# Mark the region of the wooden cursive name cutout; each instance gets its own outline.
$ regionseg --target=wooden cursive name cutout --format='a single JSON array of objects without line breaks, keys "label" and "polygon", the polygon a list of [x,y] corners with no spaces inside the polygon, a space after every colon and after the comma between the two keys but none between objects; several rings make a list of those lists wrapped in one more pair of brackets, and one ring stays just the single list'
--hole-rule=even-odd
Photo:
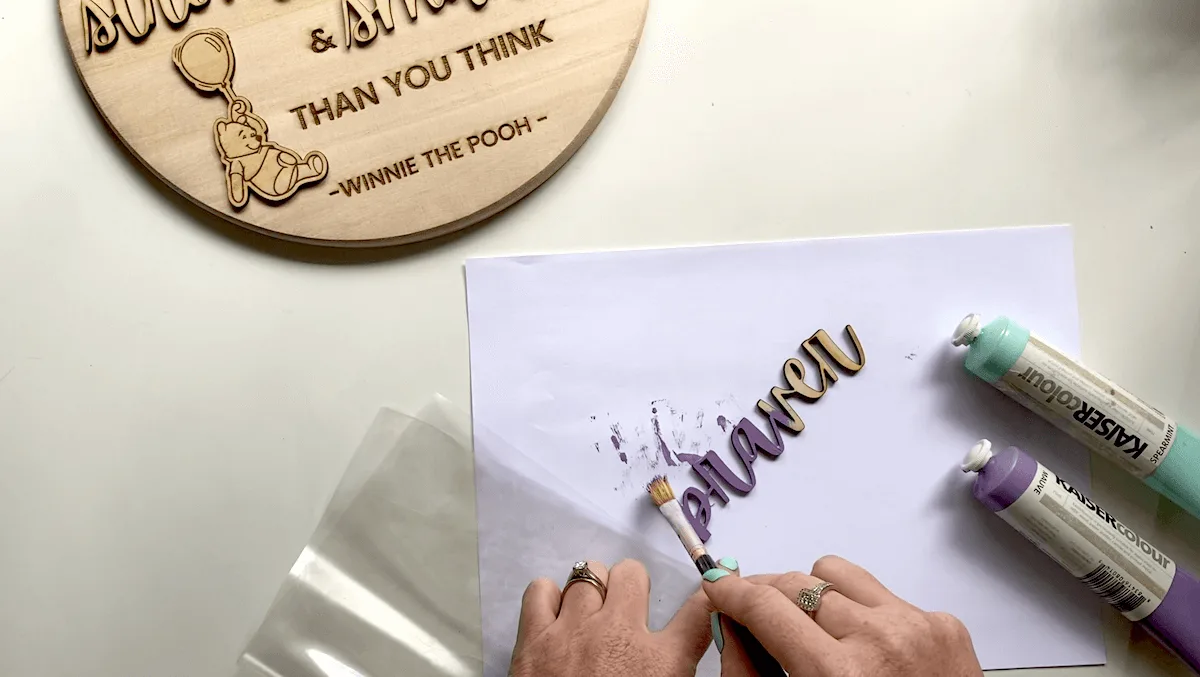
[{"label": "wooden cursive name cutout", "polygon": [[221,92],[229,103],[228,115],[214,122],[213,134],[216,148],[225,167],[228,199],[235,208],[242,208],[247,204],[251,191],[270,203],[284,202],[303,186],[320,182],[328,174],[328,162],[322,153],[313,150],[304,157],[267,139],[268,127],[266,121],[253,113],[251,102],[233,92],[232,82],[236,61],[229,36],[222,30],[213,28],[193,32],[177,45],[173,52],[173,61],[187,81],[202,92]]},{"label": "wooden cursive name cutout", "polygon": [[774,403],[759,399],[758,409],[765,417],[770,430],[770,437],[748,418],[743,418],[733,429],[730,436],[731,445],[747,476],[743,480],[712,449],[703,456],[693,454],[678,454],[704,482],[704,488],[689,487],[679,499],[686,517],[703,542],[712,537],[709,528],[713,495],[726,505],[731,499],[718,480],[740,495],[748,494],[757,483],[752,463],[762,454],[775,458],[785,450],[782,429],[795,436],[804,430],[805,425],[788,400],[795,397],[806,403],[816,403],[840,377],[826,359],[825,354],[841,369],[851,375],[858,373],[866,364],[866,354],[853,327],[847,324],[845,330],[853,345],[859,360],[852,360],[833,340],[825,330],[819,330],[801,344],[801,348],[817,367],[820,379],[820,389],[805,382],[805,364],[798,358],[787,359],[783,366],[783,377],[789,388],[773,387],[769,394]]}]

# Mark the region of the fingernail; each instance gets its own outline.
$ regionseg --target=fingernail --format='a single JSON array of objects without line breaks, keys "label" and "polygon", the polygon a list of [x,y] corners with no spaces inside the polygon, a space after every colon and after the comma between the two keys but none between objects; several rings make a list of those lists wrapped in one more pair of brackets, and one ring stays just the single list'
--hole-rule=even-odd
[{"label": "fingernail", "polygon": [[720,621],[721,614],[715,611],[710,613],[711,629],[714,644],[719,653],[723,652],[724,641],[723,634],[722,625]]},{"label": "fingernail", "polygon": [[724,557],[717,562],[723,567],[731,571],[737,571],[739,567],[739,563],[735,558],[729,557]]},{"label": "fingernail", "polygon": [[719,568],[707,570],[703,575],[704,579],[709,582],[714,582],[726,576],[730,575],[730,572]]}]

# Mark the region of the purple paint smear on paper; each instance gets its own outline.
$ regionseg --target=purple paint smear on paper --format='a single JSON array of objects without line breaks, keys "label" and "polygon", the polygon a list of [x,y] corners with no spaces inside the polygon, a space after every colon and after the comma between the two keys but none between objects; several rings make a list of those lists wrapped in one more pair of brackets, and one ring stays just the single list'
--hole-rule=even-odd
[{"label": "purple paint smear on paper", "polygon": [[[712,445],[715,431],[706,429],[714,424],[725,434],[734,426],[724,414],[713,416],[713,409],[678,409],[667,399],[661,398],[649,401],[651,409],[650,426],[643,426],[640,421],[612,421],[611,415],[590,417],[594,420],[603,420],[610,433],[607,441],[615,452],[614,456],[627,466],[625,479],[622,485],[625,489],[640,485],[640,478],[635,482],[628,473],[638,474],[652,472],[665,461],[668,466],[673,467],[685,464],[680,455],[688,452],[698,456]],[[717,411],[723,409],[733,398],[716,400]],[[669,417],[668,430],[662,428],[663,417]],[[603,438],[593,446],[600,452],[604,442]],[[647,439],[652,433],[654,437],[653,442]]]},{"label": "purple paint smear on paper", "polygon": [[663,458],[670,467],[678,465],[672,457],[670,450],[665,443],[662,436],[661,428],[658,417],[658,411],[657,407],[652,407],[652,425],[658,445],[658,449]]},{"label": "purple paint smear on paper", "polygon": [[627,441],[622,432],[619,423],[615,423],[609,426],[612,433],[612,439],[614,440],[614,444],[619,450],[619,444]]},{"label": "purple paint smear on paper", "polygon": [[638,453],[640,458],[648,463],[651,468],[656,468],[660,462],[659,456],[651,453],[648,445],[643,444],[639,448]]}]

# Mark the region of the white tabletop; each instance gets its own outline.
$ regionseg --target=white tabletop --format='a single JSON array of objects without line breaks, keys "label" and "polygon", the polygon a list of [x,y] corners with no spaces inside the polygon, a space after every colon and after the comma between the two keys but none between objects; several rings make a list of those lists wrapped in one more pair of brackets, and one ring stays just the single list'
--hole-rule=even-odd
[{"label": "white tabletop", "polygon": [[[641,50],[610,114],[578,155],[543,188],[489,223],[432,244],[379,252],[330,251],[276,242],[223,224],[162,186],[113,140],[83,91],[66,52],[55,2],[2,2],[0,143],[6,167],[0,189],[0,509],[0,675],[223,676],[252,633],[379,406],[413,409],[437,391],[466,407],[470,380],[462,262],[466,257],[1070,222],[1076,225],[1076,263],[1085,361],[1187,423],[1200,423],[1200,144],[1200,4],[1187,0],[1003,0],[892,2],[653,0]],[[1109,465],[1095,463],[1095,496],[1190,568],[1200,572],[1200,525]],[[1115,613],[1106,613],[1109,666],[1038,675],[1177,675],[1183,670]],[[980,260],[980,275],[1036,274],[1015,261]]]}]

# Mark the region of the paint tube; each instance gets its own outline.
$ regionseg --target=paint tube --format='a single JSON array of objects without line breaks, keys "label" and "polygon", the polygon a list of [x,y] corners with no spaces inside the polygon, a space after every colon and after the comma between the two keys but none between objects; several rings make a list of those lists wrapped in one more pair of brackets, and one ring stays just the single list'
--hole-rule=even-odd
[{"label": "paint tube", "polygon": [[1200,583],[1171,559],[1101,507],[1020,449],[1013,446],[993,456],[989,440],[982,440],[971,449],[961,469],[977,473],[972,495],[1130,620],[1139,623],[1192,668],[1200,672]]},{"label": "paint tube", "polygon": [[1071,435],[1097,454],[1111,460],[1195,516],[1200,517],[1200,439],[1194,433],[1099,374],[1074,361],[1008,317],[1000,317],[983,327],[979,315],[971,314],[960,323],[953,336],[953,344],[969,346],[965,361],[966,369]]}]

